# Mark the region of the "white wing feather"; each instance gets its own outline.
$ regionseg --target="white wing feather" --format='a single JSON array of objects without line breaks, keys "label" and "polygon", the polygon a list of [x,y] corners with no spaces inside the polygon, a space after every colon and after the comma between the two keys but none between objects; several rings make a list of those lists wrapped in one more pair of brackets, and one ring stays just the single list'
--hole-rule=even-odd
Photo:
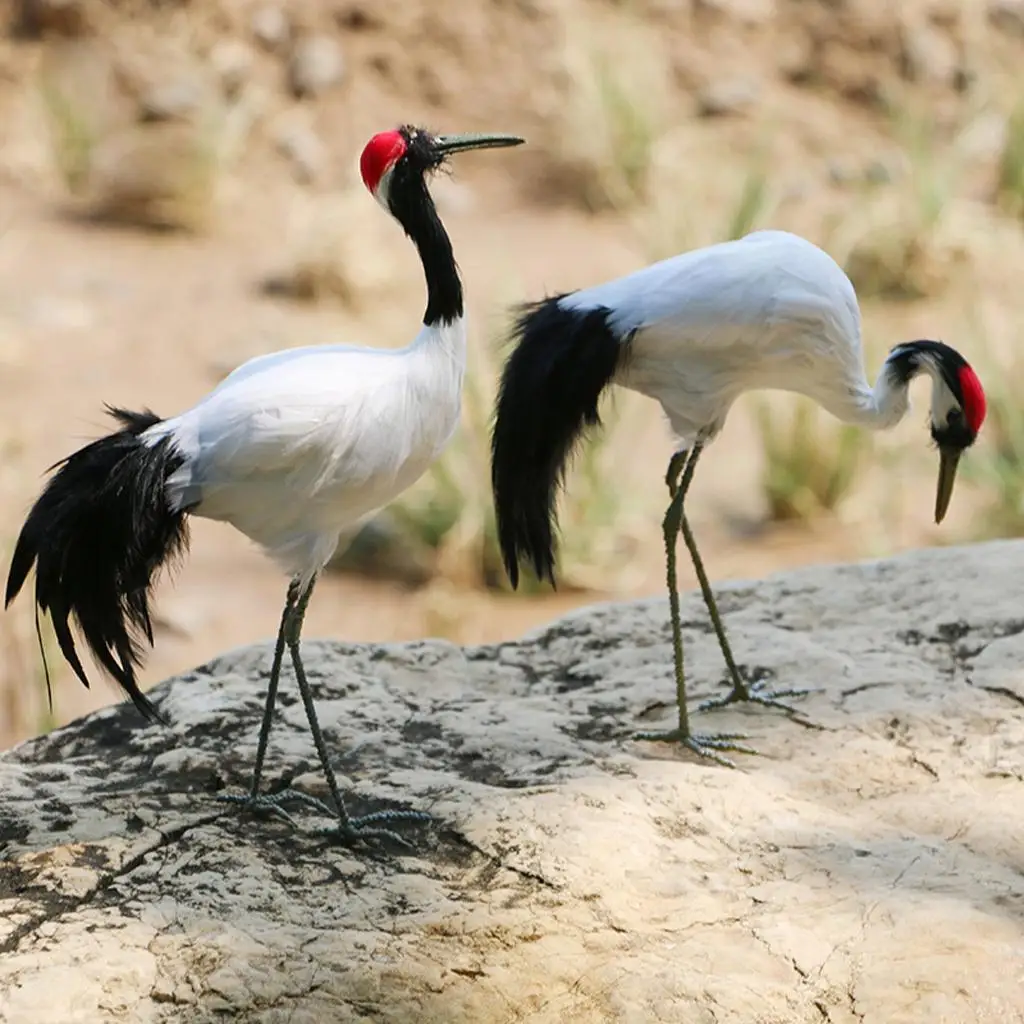
[{"label": "white wing feather", "polygon": [[149,438],[171,435],[186,461],[167,483],[173,504],[204,518],[227,521],[264,547],[290,572],[309,576],[330,556],[341,533],[393,499],[417,479],[444,447],[457,425],[462,372],[458,362],[427,354],[422,337],[408,349],[397,351],[341,346],[297,349],[256,358],[240,367],[192,409],[151,429]]},{"label": "white wing feather", "polygon": [[703,248],[668,259],[606,284],[576,292],[561,301],[566,307],[584,309],[603,306],[610,310],[610,326],[624,336],[632,334],[630,362],[618,382],[661,401],[677,434],[689,444],[700,434],[708,438],[718,431],[733,400],[746,389],[777,388],[809,394],[830,409],[850,391],[866,388],[862,363],[860,311],[853,286],[844,272],[827,253],[801,237],[782,231],[758,231],[737,240]]}]

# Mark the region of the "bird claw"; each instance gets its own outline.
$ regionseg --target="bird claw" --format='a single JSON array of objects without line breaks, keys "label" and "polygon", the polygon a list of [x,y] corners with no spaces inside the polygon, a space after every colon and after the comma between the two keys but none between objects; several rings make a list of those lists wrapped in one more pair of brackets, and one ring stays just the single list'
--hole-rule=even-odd
[{"label": "bird claw", "polygon": [[633,738],[639,740],[665,742],[677,742],[701,757],[725,767],[736,768],[736,763],[719,752],[726,751],[757,756],[759,752],[755,749],[737,742],[747,738],[746,734],[738,733],[727,733],[706,735],[684,733],[678,729],[674,730],[636,733]]},{"label": "bird claw", "polygon": [[765,681],[760,681],[748,685],[736,682],[731,692],[724,697],[705,700],[697,706],[697,713],[721,709],[736,703],[746,702],[780,710],[790,715],[800,715],[799,710],[784,702],[781,698],[794,698],[803,697],[819,691],[810,689],[799,689],[769,690]]},{"label": "bird claw", "polygon": [[254,812],[273,815],[293,827],[299,828],[295,818],[280,806],[284,801],[293,800],[335,820],[337,824],[309,831],[311,835],[336,837],[349,844],[353,844],[377,840],[387,840],[409,851],[414,851],[414,846],[390,828],[373,826],[408,823],[426,824],[433,820],[432,816],[424,812],[412,810],[384,810],[349,819],[343,819],[323,801],[311,795],[295,789],[287,789],[273,794],[252,795],[248,793],[218,795],[215,799],[221,802],[232,803]]},{"label": "bird claw", "polygon": [[271,814],[295,828],[299,826],[294,817],[280,806],[284,801],[293,800],[328,816],[336,815],[324,802],[311,795],[295,789],[286,789],[276,793],[256,795],[250,793],[242,794],[223,794],[216,797],[219,802],[232,803],[254,812]]},{"label": "bird claw", "polygon": [[381,827],[373,827],[376,823],[387,824],[413,823],[426,824],[432,821],[432,816],[424,812],[409,810],[385,810],[342,821],[330,827],[314,830],[313,835],[335,838],[348,845],[386,840],[409,852],[415,852],[415,846],[391,828]]}]

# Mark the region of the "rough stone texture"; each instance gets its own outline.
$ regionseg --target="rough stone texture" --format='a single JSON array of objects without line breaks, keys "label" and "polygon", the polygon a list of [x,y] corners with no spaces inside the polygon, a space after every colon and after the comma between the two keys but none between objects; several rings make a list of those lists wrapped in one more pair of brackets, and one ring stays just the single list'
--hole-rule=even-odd
[{"label": "rough stone texture", "polygon": [[[746,729],[764,754],[729,772],[629,738],[631,729],[669,721],[671,689],[665,601],[596,607],[516,643],[464,650],[443,642],[374,647],[310,644],[308,658],[327,734],[359,812],[405,801],[437,815],[416,856],[356,853],[266,822],[244,819],[209,799],[216,789],[248,781],[268,663],[267,647],[239,650],[152,691],[171,728],[144,725],[129,706],[104,711],[12,751],[1,759],[0,1018],[7,1022],[185,1021],[594,1022],[834,1022],[1018,1022],[1024,1020],[1024,669],[1024,618],[1020,603],[1024,544],[931,551],[864,566],[816,569],[722,589],[722,605],[742,664],[779,684],[820,686],[802,708],[816,729],[765,711],[735,710],[703,717],[706,728]],[[270,782],[315,780],[316,765],[292,685],[269,750]],[[710,695],[722,681],[721,661],[697,595],[683,604],[694,698]]]}]

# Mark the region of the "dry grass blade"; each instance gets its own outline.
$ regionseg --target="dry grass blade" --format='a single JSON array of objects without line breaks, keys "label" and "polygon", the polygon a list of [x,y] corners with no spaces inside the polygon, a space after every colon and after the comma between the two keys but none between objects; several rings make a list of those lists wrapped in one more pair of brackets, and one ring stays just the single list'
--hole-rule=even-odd
[{"label": "dry grass blade", "polygon": [[926,119],[916,118],[903,111],[893,113],[895,134],[901,140],[908,171],[897,184],[870,184],[864,196],[865,201],[856,205],[833,248],[862,299],[876,298],[892,301],[913,301],[935,294],[947,283],[956,254],[942,236],[960,170],[956,160],[945,155],[935,127]]},{"label": "dry grass blade", "polygon": [[[206,229],[214,216],[229,128],[238,133],[237,118],[232,120],[202,66],[182,42],[170,82],[188,101],[181,111],[154,105],[158,90],[134,83],[130,87],[122,82],[134,74],[130,63],[125,66],[116,46],[78,40],[46,51],[37,87],[49,128],[53,161],[70,195],[76,200],[76,209],[92,219],[145,228],[197,232]],[[176,92],[168,89],[160,104],[170,103]],[[238,138],[231,140],[237,150]]]},{"label": "dry grass blade", "polygon": [[261,283],[265,293],[308,302],[334,300],[351,309],[364,309],[380,299],[396,281],[396,268],[408,265],[404,241],[384,219],[360,184],[331,195],[297,193],[292,204],[290,222],[286,225],[285,262]]},{"label": "dry grass blade", "polygon": [[44,53],[37,81],[37,93],[48,129],[53,161],[62,180],[72,196],[81,196],[89,185],[96,147],[120,116],[116,96],[112,61],[108,49],[94,43],[81,41],[48,48]]},{"label": "dry grass blade", "polygon": [[761,160],[759,160],[751,164],[744,178],[741,190],[729,220],[725,236],[727,240],[739,239],[758,227],[770,201],[770,182]]},{"label": "dry grass blade", "polygon": [[754,405],[764,459],[761,483],[770,521],[808,520],[835,509],[850,491],[858,475],[863,454],[870,443],[870,436],[862,429],[844,424],[824,424],[825,416],[812,401],[802,398],[793,399],[791,412],[782,412],[767,399],[758,398]]},{"label": "dry grass blade", "polygon": [[997,184],[997,200],[1006,211],[1017,217],[1024,217],[1024,99],[1016,103],[1007,121],[1005,139],[999,157]]},{"label": "dry grass blade", "polygon": [[1000,367],[993,366],[984,374],[988,409],[983,430],[976,447],[964,461],[964,475],[984,489],[985,500],[975,520],[974,532],[978,539],[1020,536],[1024,531],[1024,410],[1019,397],[1024,370],[1019,363]]},{"label": "dry grass blade", "polygon": [[549,146],[551,162],[547,184],[559,197],[592,212],[631,209],[643,203],[649,196],[649,180],[660,129],[667,76],[664,59],[657,37],[643,31],[629,19],[623,19],[619,32],[611,35],[609,41],[590,24],[582,35],[575,23],[564,26],[567,42],[562,60],[566,92]]},{"label": "dry grass blade", "polygon": [[[59,683],[67,674],[48,616],[40,617],[37,636],[31,603],[24,594],[18,608],[9,609],[0,619],[0,710],[3,716],[0,737],[6,742],[26,736],[45,733],[56,727],[58,721]],[[47,670],[49,674],[50,692],[47,688]],[[5,555],[3,564],[9,563]]]}]

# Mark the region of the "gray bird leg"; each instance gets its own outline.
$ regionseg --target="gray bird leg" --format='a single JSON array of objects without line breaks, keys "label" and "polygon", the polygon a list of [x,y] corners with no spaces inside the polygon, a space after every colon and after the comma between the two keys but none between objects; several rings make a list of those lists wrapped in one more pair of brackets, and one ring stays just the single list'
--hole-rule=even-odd
[{"label": "gray bird leg", "polygon": [[[756,682],[748,685],[735,661],[708,577],[693,534],[684,511],[680,512],[680,528],[695,570],[707,609],[732,681],[732,688],[729,694],[722,698],[712,698],[698,705],[698,712],[720,708],[739,702],[748,702],[779,709],[791,714],[797,714],[797,710],[783,702],[781,698],[806,696],[811,690],[789,689],[777,691],[767,689],[765,682]],[[694,447],[686,473],[692,477],[692,470],[702,448],[698,443]],[[690,481],[684,478],[684,482],[679,486],[682,491]],[[672,494],[672,485],[667,476],[666,481]]]},{"label": "gray bird leg", "polygon": [[[299,650],[302,625],[315,580],[302,592],[299,580],[293,580],[289,586],[284,610],[277,638],[258,744],[252,784],[247,795],[221,795],[218,800],[239,804],[254,811],[272,813],[297,828],[294,818],[279,805],[290,800],[301,803],[330,817],[337,816],[342,820],[340,826],[329,831],[340,832],[347,839],[363,839],[386,838],[405,846],[410,845],[394,832],[386,829],[364,828],[376,822],[430,821],[429,815],[412,811],[385,811],[353,819],[348,816],[333,770],[330,765]],[[286,646],[290,652],[314,741],[336,809],[332,810],[326,803],[311,795],[291,788],[271,794],[260,794],[259,790],[272,722],[284,653]]]},{"label": "gray bird leg", "polygon": [[385,810],[353,818],[348,813],[332,768],[319,724],[312,694],[306,675],[300,652],[301,632],[305,614],[315,583],[315,578],[298,599],[285,636],[285,642],[289,650],[312,736],[335,807],[338,824],[329,829],[320,830],[320,834],[333,835],[347,842],[356,842],[385,839],[405,848],[412,849],[409,843],[390,828],[373,826],[411,822],[426,823],[432,821],[429,814],[412,810]]},{"label": "gray bird leg", "polygon": [[726,734],[704,735],[693,734],[690,729],[686,700],[685,678],[677,574],[676,543],[683,518],[683,503],[702,447],[698,442],[690,452],[677,452],[669,464],[666,480],[672,499],[664,517],[663,530],[666,552],[666,570],[669,598],[678,716],[678,728],[660,732],[640,732],[635,735],[635,739],[678,742],[699,755],[727,767],[735,767],[734,762],[723,755],[721,751],[756,754],[756,751],[737,742],[745,738],[744,734]]},{"label": "gray bird leg", "polygon": [[275,647],[262,722],[259,736],[252,782],[248,794],[228,794],[217,797],[219,801],[239,804],[253,811],[270,813],[297,827],[294,818],[280,806],[283,802],[292,801],[304,804],[329,816],[333,814],[326,804],[309,794],[291,788],[269,794],[259,794],[265,757],[272,725],[285,647],[286,631],[297,604],[299,593],[299,580],[293,580],[289,586]]}]

